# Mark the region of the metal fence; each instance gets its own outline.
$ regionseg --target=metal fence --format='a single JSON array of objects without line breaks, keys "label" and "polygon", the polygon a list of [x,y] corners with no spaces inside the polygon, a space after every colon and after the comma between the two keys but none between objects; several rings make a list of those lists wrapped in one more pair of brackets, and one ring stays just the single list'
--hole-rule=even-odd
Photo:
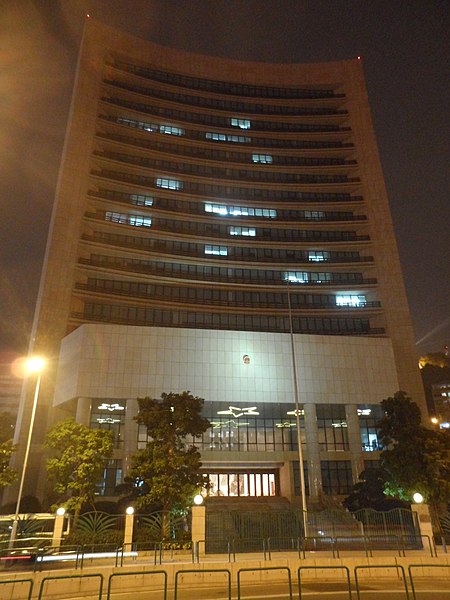
[{"label": "metal fence", "polygon": [[[424,541],[421,536],[416,514],[406,509],[396,509],[386,512],[379,512],[368,509],[352,514],[342,510],[329,510],[308,513],[307,538],[316,550],[329,549],[339,540],[341,548],[359,548],[366,545],[371,549],[421,549]],[[262,540],[272,539],[272,548],[287,550],[293,547],[293,540],[304,539],[302,511],[278,511],[274,512],[240,511],[215,511],[206,508],[206,531],[205,548],[207,553],[224,553],[228,551],[230,542],[241,552],[258,552],[262,547]]]}]

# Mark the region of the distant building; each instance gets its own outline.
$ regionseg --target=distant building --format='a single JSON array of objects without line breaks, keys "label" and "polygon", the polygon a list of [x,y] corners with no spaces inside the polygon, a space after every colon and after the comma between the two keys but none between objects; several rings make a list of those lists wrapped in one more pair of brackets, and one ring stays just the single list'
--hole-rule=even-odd
[{"label": "distant building", "polygon": [[[43,377],[41,422],[37,428],[29,488],[39,493],[40,445],[46,424],[69,413],[83,423],[114,430],[116,448],[98,492],[110,496],[127,471],[131,454],[146,444],[146,431],[136,424],[137,397],[187,390],[206,399],[205,414],[213,425],[197,442],[212,483],[211,494],[226,496],[282,496],[299,501],[299,471],[291,335],[296,359],[307,493],[314,499],[321,494],[347,495],[368,458],[376,458],[379,447],[375,428],[381,400],[402,388],[425,408],[407,302],[360,60],[305,65],[252,63],[191,54],[143,41],[89,20],[84,33],[34,325],[35,349],[53,358],[53,369]],[[19,426],[22,443],[26,434],[30,408],[28,399]]]},{"label": "distant building", "polygon": [[20,399],[22,384],[22,380],[10,374],[10,367],[0,365],[0,413],[6,412],[17,416],[19,408]]},{"label": "distant building", "polygon": [[443,352],[430,353],[420,358],[419,363],[420,368],[425,391],[428,410],[430,417],[437,418],[442,428],[450,428],[450,359],[448,355],[448,347],[446,346]]}]

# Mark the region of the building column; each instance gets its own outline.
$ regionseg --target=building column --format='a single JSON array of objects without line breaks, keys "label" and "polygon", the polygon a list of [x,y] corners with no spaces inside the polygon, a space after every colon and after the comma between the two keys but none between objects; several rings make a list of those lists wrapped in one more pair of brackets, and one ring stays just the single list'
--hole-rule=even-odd
[{"label": "building column", "polygon": [[76,422],[84,425],[88,427],[90,422],[91,406],[91,398],[78,398],[77,405],[76,414],[75,418]]},{"label": "building column", "polygon": [[354,484],[358,481],[359,474],[364,470],[364,463],[362,451],[361,435],[360,431],[358,414],[357,413],[357,405],[345,405],[346,416],[349,447],[351,454],[352,473]]},{"label": "building column", "polygon": [[138,413],[138,403],[135,397],[132,399],[127,399],[126,404],[123,450],[123,475],[126,476],[130,468],[130,458],[137,450],[137,445],[138,425],[134,418]]},{"label": "building column", "polygon": [[316,412],[314,404],[304,404],[304,415],[305,427],[306,443],[308,459],[308,472],[310,496],[310,500],[314,501],[318,497],[322,487],[320,456],[320,452],[318,440],[318,433]]}]

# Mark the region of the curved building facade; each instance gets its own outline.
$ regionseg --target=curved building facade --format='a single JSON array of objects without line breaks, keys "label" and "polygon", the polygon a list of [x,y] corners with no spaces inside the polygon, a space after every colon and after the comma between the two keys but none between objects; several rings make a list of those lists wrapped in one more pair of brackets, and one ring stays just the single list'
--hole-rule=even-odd
[{"label": "curved building facade", "polygon": [[[83,39],[34,326],[34,348],[54,358],[54,372],[48,376],[43,401],[48,410],[38,428],[36,451],[47,424],[68,411],[84,422],[115,430],[117,450],[98,492],[108,496],[125,473],[131,453],[146,442],[134,419],[137,397],[187,389],[206,400],[205,411],[213,426],[199,442],[215,493],[225,495],[281,495],[298,498],[298,462],[292,358],[298,375],[307,490],[310,495],[347,493],[365,461],[376,459],[378,447],[374,425],[381,399],[403,388],[422,404],[422,392],[411,325],[360,60],[305,65],[252,63],[189,54],[138,40],[89,19]],[[20,430],[25,436],[29,409],[25,396],[19,418]]]}]

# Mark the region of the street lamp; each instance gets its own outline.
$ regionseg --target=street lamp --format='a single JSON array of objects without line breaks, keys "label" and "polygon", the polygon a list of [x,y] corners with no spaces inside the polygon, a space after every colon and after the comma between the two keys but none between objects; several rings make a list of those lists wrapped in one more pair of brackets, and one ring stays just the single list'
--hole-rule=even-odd
[{"label": "street lamp", "polygon": [[303,455],[301,434],[300,425],[300,413],[299,396],[297,374],[293,328],[292,312],[291,303],[289,283],[289,278],[287,281],[287,294],[289,314],[291,352],[294,390],[297,436],[299,463],[300,482],[302,501],[302,510],[303,520],[304,536],[307,537],[307,515],[306,492],[303,464]]},{"label": "street lamp", "polygon": [[38,399],[41,380],[41,375],[46,365],[46,361],[42,357],[36,356],[32,356],[27,359],[24,364],[26,377],[30,377],[33,373],[37,375],[36,383],[33,402],[29,428],[20,482],[16,507],[9,544],[9,547],[12,548],[16,539],[21,500],[25,478],[29,454]]}]

